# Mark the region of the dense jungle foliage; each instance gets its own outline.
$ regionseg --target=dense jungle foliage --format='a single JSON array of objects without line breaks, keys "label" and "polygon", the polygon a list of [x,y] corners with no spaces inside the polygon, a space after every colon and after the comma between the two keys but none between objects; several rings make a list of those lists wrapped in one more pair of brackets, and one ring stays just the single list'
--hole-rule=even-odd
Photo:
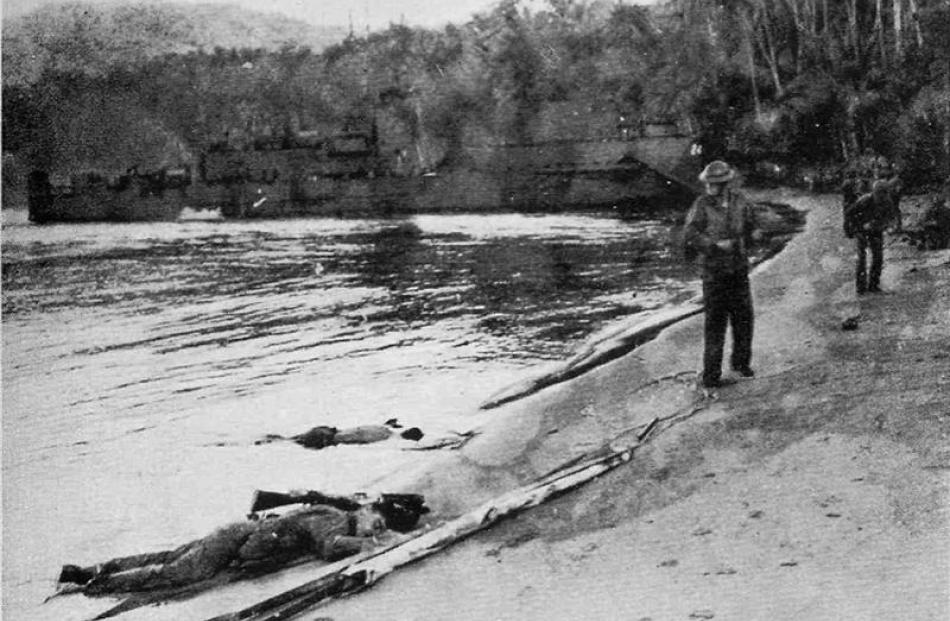
[{"label": "dense jungle foliage", "polygon": [[706,159],[723,156],[751,168],[757,162],[774,162],[773,170],[833,170],[869,151],[899,162],[909,183],[932,183],[946,176],[950,167],[950,1],[941,0],[672,0],[645,7],[604,0],[503,1],[466,23],[435,30],[393,25],[382,31],[349,36],[317,52],[297,39],[215,48],[194,32],[194,24],[159,4],[147,11],[74,5],[50,19],[21,22],[14,37],[5,30],[3,50],[3,149],[25,165],[67,170],[82,166],[125,168],[130,162],[159,165],[181,162],[208,145],[239,134],[256,137],[306,130],[331,132],[376,123],[386,148],[408,149],[420,170],[454,164],[467,146],[559,139],[601,138],[614,135],[621,119],[674,119],[694,134]]}]

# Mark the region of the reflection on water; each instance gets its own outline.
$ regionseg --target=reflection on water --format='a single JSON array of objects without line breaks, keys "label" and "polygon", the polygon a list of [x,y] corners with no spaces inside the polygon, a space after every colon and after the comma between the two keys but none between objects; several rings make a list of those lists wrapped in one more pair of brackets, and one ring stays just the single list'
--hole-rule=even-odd
[{"label": "reflection on water", "polygon": [[[253,447],[253,440],[267,433],[294,434],[318,424],[346,425],[397,418],[432,432],[471,424],[474,404],[542,361],[565,358],[579,342],[611,320],[691,295],[696,286],[668,253],[668,227],[659,221],[624,221],[595,215],[493,216],[420,216],[405,220],[303,220],[111,225],[5,226],[3,232],[3,452],[5,541],[3,589],[13,588],[12,604],[29,611],[48,590],[55,567],[69,559],[93,562],[105,555],[134,552],[201,534],[257,485],[349,487],[363,485],[416,457],[380,450],[305,455],[288,447]],[[182,519],[182,506],[196,506],[201,514]]]},{"label": "reflection on water", "polygon": [[66,227],[76,235],[44,241],[45,229],[6,230],[3,267],[4,359],[8,380],[54,374],[83,377],[88,389],[63,400],[60,406],[106,405],[117,416],[127,407],[152,409],[185,393],[191,400],[245,392],[295,374],[324,376],[336,360],[371,357],[396,348],[407,361],[415,357],[414,347],[443,348],[436,360],[418,360],[426,371],[497,362],[528,364],[533,361],[563,357],[575,343],[608,320],[663,301],[680,288],[681,269],[667,260],[665,227],[655,222],[634,223],[589,217],[434,216],[405,221],[301,221],[112,227],[98,225]]}]

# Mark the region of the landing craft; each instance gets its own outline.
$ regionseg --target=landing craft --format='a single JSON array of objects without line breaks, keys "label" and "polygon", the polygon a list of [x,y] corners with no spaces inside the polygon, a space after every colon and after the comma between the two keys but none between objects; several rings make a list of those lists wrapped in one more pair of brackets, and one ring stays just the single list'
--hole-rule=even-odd
[{"label": "landing craft", "polygon": [[621,209],[645,200],[666,200],[688,205],[696,189],[691,182],[700,163],[693,141],[673,123],[638,124],[635,132],[625,125],[617,138],[549,141],[526,144],[464,145],[453,161],[434,170],[416,171],[407,168],[403,152],[383,156],[375,131],[352,131],[323,136],[299,131],[278,139],[266,137],[239,146],[225,142],[210,144],[198,154],[196,163],[141,172],[134,166],[124,171],[70,171],[65,174],[37,170],[30,174],[28,186],[29,216],[34,223],[163,221],[193,218],[193,214],[214,214],[230,219],[311,216],[359,217],[442,212],[536,211],[546,213],[583,209]]}]

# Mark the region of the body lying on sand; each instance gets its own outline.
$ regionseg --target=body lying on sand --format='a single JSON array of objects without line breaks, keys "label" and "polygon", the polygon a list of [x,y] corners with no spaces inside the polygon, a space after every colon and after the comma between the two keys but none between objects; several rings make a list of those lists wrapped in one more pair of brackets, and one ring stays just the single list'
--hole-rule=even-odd
[{"label": "body lying on sand", "polygon": [[475,434],[471,432],[452,432],[448,435],[429,439],[425,442],[420,442],[426,435],[417,427],[403,428],[396,419],[390,419],[381,425],[362,425],[342,429],[323,425],[314,427],[303,433],[287,437],[276,434],[269,434],[254,443],[258,445],[279,441],[291,441],[306,448],[315,450],[338,445],[358,445],[376,443],[398,437],[418,444],[412,448],[419,450],[443,448],[458,448]]},{"label": "body lying on sand", "polygon": [[[421,516],[429,511],[422,496],[411,494],[384,494],[377,499],[367,500],[363,496],[335,497],[313,492],[310,497],[317,497],[321,502],[302,505],[281,515],[252,513],[245,521],[232,523],[217,529],[208,535],[173,549],[116,558],[92,566],[64,565],[58,580],[60,593],[80,591],[88,595],[144,592],[189,587],[226,575],[227,581],[272,572],[301,560],[311,559],[333,561],[371,549],[390,531],[409,532],[416,528]],[[287,502],[299,501],[302,497],[287,495]]]}]

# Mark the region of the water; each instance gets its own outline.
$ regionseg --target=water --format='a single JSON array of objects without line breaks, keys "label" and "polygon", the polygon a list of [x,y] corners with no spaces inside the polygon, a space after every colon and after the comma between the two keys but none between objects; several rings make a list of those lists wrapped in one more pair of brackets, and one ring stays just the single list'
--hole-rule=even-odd
[{"label": "water", "polygon": [[475,409],[486,396],[568,355],[588,336],[613,321],[691,296],[697,288],[691,274],[669,255],[669,225],[657,220],[621,220],[609,214],[539,215],[431,215],[398,220],[307,220],[34,226],[5,216],[3,232],[3,596],[8,618],[55,618],[41,600],[52,592],[60,564],[100,562],[112,556],[174,546],[244,514],[254,489],[312,488],[343,493],[367,488],[390,471],[424,465],[431,453],[406,450],[408,441],[310,451],[288,443],[254,445],[263,434],[295,434],[321,423],[341,427],[396,418],[434,437],[490,423],[491,413]]}]

